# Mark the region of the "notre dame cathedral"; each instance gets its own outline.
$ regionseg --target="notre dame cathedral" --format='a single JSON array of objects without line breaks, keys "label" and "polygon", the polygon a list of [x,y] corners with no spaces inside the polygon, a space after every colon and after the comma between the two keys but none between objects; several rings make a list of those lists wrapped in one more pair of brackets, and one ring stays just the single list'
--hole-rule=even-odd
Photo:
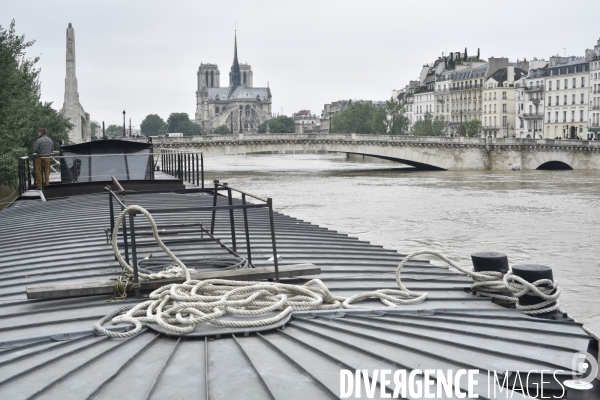
[{"label": "notre dame cathedral", "polygon": [[271,93],[269,88],[253,88],[253,74],[250,65],[244,64],[239,65],[237,53],[237,35],[235,35],[233,64],[229,76],[229,87],[220,88],[220,73],[217,64],[201,64],[197,72],[198,88],[196,93],[197,101],[197,107],[194,121],[202,126],[204,134],[210,134],[216,128],[225,124],[233,133],[250,132],[256,132],[259,125],[271,118]]}]

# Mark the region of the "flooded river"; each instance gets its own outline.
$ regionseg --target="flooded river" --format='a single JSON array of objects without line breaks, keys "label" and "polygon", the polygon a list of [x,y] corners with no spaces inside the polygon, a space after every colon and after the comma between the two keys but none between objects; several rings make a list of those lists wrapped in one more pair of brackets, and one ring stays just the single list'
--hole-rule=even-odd
[{"label": "flooded river", "polygon": [[272,198],[277,211],[404,253],[425,249],[439,251],[464,265],[470,265],[470,254],[477,251],[492,250],[507,253],[510,264],[535,263],[551,266],[563,290],[560,301],[565,311],[600,334],[600,263],[598,255],[600,240],[600,171],[516,171],[420,172],[404,168],[400,164],[357,156],[347,159],[344,154],[307,154],[303,155],[269,155],[229,156],[206,158],[206,180],[219,179],[249,192]]}]

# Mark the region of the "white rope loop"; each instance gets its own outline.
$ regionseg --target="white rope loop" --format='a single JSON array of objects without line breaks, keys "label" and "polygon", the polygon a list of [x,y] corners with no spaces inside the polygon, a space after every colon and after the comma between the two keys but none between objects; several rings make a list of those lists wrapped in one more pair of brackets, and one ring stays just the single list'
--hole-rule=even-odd
[{"label": "white rope loop", "polygon": [[[214,325],[235,328],[259,327],[274,324],[281,321],[294,311],[300,311],[369,308],[352,304],[369,299],[378,299],[388,307],[417,304],[427,299],[428,293],[411,291],[401,282],[401,271],[410,260],[421,255],[435,256],[459,271],[473,278],[474,282],[471,288],[481,294],[510,301],[516,301],[514,297],[503,296],[500,292],[513,292],[516,298],[526,294],[533,294],[543,298],[544,302],[534,306],[517,306],[527,314],[537,314],[556,309],[558,305],[548,308],[543,308],[555,301],[561,293],[559,289],[553,294],[549,294],[557,287],[555,282],[544,279],[531,284],[510,272],[505,275],[501,272],[489,271],[478,272],[461,267],[442,254],[428,250],[414,252],[404,257],[397,267],[395,276],[398,289],[383,289],[362,293],[346,298],[333,295],[321,280],[313,279],[301,286],[282,283],[212,279],[200,281],[191,279],[190,271],[160,240],[155,222],[149,212],[139,206],[132,205],[124,209],[118,217],[112,237],[113,250],[125,273],[133,275],[133,268],[124,261],[118,250],[117,241],[118,230],[125,215],[132,211],[145,215],[151,226],[155,240],[176,264],[167,271],[154,274],[139,274],[140,278],[144,280],[172,277],[185,277],[183,284],[168,284],[152,292],[148,300],[137,305],[121,308],[109,314],[95,324],[95,329],[101,334],[116,338],[126,338],[134,336],[142,330],[142,322],[156,323],[164,329],[177,334],[187,334],[193,332],[199,323],[208,322]],[[132,324],[135,328],[126,332],[112,332],[101,326],[111,319],[113,324]],[[228,315],[254,317],[279,311],[277,315],[257,320],[230,320],[221,318]],[[542,287],[551,284],[552,288]]]},{"label": "white rope loop", "polygon": [[548,313],[556,310],[560,311],[558,299],[562,291],[558,286],[558,282],[548,279],[541,279],[531,283],[509,271],[504,277],[503,281],[506,286],[518,300],[525,295],[541,297],[544,301],[537,304],[529,305],[523,305],[517,300],[516,307],[522,310],[524,314],[533,315]]}]

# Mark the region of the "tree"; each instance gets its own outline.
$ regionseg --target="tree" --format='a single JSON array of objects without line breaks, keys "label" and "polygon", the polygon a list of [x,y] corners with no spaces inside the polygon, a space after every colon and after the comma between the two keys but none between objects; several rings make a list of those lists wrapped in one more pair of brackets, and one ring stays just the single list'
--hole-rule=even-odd
[{"label": "tree", "polygon": [[463,123],[461,127],[461,131],[465,136],[467,135],[470,137],[478,137],[480,132],[481,123],[482,122],[476,119],[473,119],[473,120]]},{"label": "tree", "polygon": [[416,121],[412,128],[412,134],[416,136],[440,136],[444,135],[444,120],[443,116],[436,116],[434,119],[431,113],[427,112],[422,120]]},{"label": "tree", "polygon": [[408,133],[410,123],[408,118],[405,114],[405,110],[403,104],[396,102],[392,98],[386,102],[385,107],[385,118],[384,122],[386,125],[386,129],[388,134],[403,134],[403,135]]},{"label": "tree", "polygon": [[0,184],[12,187],[16,187],[18,183],[18,157],[32,155],[33,144],[37,138],[37,129],[42,127],[47,129],[49,137],[53,140],[56,149],[59,143],[62,139],[68,144],[68,132],[72,127],[68,120],[63,117],[51,107],[52,103],[40,103],[40,96],[39,69],[34,67],[40,57],[32,59],[26,57],[26,49],[33,45],[34,41],[25,41],[25,36],[15,34],[15,21],[12,20],[8,29],[4,29],[0,25]]},{"label": "tree", "polygon": [[199,135],[202,133],[202,129],[200,125],[191,122],[187,113],[171,113],[167,121],[167,128],[166,133],[182,133],[186,136]]},{"label": "tree", "polygon": [[258,126],[257,131],[259,133],[266,133],[267,124],[269,125],[269,129],[271,133],[282,133],[280,132],[289,133],[295,133],[295,123],[293,118],[281,115],[277,117],[266,121]]},{"label": "tree", "polygon": [[148,136],[156,136],[160,134],[164,127],[166,131],[166,125],[164,121],[161,117],[156,114],[150,114],[145,117],[140,126],[141,133]]},{"label": "tree", "polygon": [[231,132],[228,126],[226,125],[221,125],[214,129],[214,134],[220,134],[218,135],[226,134],[230,134]]},{"label": "tree", "polygon": [[123,133],[123,127],[119,125],[111,124],[106,129],[106,133],[107,137],[121,137]]},{"label": "tree", "polygon": [[91,129],[91,135],[93,136],[100,137],[102,132],[99,130],[100,126],[100,124],[96,121],[91,121],[90,125]]}]

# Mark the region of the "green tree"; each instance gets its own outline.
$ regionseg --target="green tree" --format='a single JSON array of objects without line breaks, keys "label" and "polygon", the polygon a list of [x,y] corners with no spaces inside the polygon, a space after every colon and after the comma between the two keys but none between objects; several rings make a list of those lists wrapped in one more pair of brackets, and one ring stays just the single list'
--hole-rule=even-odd
[{"label": "green tree", "polygon": [[101,137],[102,135],[102,133],[99,128],[100,128],[100,124],[96,121],[91,121],[90,125],[91,129],[91,134],[92,136]]},{"label": "green tree", "polygon": [[31,59],[26,57],[26,49],[33,45],[34,41],[26,41],[24,35],[17,35],[15,31],[15,21],[12,20],[8,29],[0,28],[0,184],[16,188],[18,179],[18,157],[32,155],[33,144],[37,138],[37,129],[43,127],[47,129],[48,135],[54,142],[56,149],[61,139],[68,143],[68,131],[73,126],[47,103],[40,103],[40,87],[39,78],[40,70],[34,66],[39,61],[38,57]]},{"label": "green tree", "polygon": [[440,136],[444,135],[444,120],[443,116],[437,116],[434,118],[431,113],[427,112],[422,120],[417,121],[413,126],[411,133],[416,136]]},{"label": "green tree", "polygon": [[231,132],[228,126],[226,125],[221,125],[214,129],[214,134],[218,134],[221,135],[226,134],[230,134]]},{"label": "green tree", "polygon": [[106,133],[107,137],[122,137],[123,133],[123,127],[119,125],[111,124],[106,129]]},{"label": "green tree", "polygon": [[481,121],[475,119],[470,121],[469,121],[462,124],[461,129],[461,133],[466,136],[467,135],[470,137],[479,137],[480,133]]},{"label": "green tree", "polygon": [[162,132],[163,128],[166,130],[166,125],[164,121],[161,117],[156,114],[150,114],[145,117],[140,126],[141,133],[148,136],[156,136],[160,134],[165,132]]},{"label": "green tree", "polygon": [[167,128],[166,133],[182,133],[186,136],[199,135],[203,132],[201,126],[190,121],[188,113],[171,113],[167,121]]},{"label": "green tree", "polygon": [[408,133],[410,124],[408,118],[405,113],[404,105],[394,101],[392,97],[390,100],[386,101],[385,108],[385,118],[384,122],[386,125],[386,130],[388,134],[400,134],[404,135]]},{"label": "green tree", "polygon": [[295,123],[293,118],[281,115],[280,116],[266,121],[258,126],[257,131],[259,133],[266,133],[267,124],[271,133],[282,133],[280,132],[289,133],[295,133]]}]

